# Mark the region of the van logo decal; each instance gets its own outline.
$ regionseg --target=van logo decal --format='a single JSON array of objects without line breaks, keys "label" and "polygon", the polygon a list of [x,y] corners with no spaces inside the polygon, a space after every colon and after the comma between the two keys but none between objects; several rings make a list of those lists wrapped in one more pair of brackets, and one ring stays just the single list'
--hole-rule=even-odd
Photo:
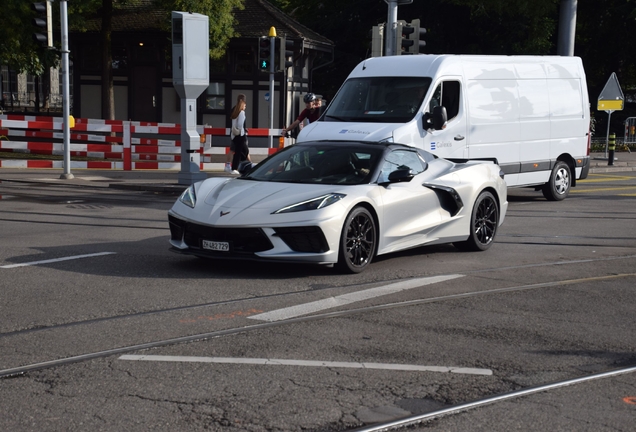
[{"label": "van logo decal", "polygon": [[353,134],[360,134],[367,135],[371,133],[368,131],[356,130],[352,130],[344,129],[339,132],[341,134],[348,134],[346,133]]},{"label": "van logo decal", "polygon": [[430,150],[436,150],[436,144],[435,142],[431,142],[430,145]]}]

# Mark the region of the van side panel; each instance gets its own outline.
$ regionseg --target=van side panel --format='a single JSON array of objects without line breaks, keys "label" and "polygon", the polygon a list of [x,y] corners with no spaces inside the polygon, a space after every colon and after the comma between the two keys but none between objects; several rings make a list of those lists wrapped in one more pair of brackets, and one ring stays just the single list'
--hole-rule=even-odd
[{"label": "van side panel", "polygon": [[544,79],[522,79],[518,81],[518,85],[520,109],[520,133],[523,143],[520,147],[520,174],[517,182],[526,184],[548,182],[551,167],[550,158],[551,140],[550,107],[548,93],[548,81]]},{"label": "van side panel", "polygon": [[[511,174],[518,171],[519,161],[519,144],[520,140],[518,91],[516,81],[511,79],[481,79],[466,81],[466,99],[468,101],[469,125],[468,157],[472,159],[489,158],[496,157],[503,170]],[[505,170],[506,164],[511,169]]]}]

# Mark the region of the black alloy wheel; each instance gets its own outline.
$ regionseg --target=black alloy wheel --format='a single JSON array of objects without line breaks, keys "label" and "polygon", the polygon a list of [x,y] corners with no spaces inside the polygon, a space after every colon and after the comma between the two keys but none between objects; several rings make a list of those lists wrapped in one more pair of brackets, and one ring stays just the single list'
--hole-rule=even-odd
[{"label": "black alloy wheel", "polygon": [[363,207],[356,207],[350,213],[346,219],[343,227],[341,236],[338,262],[337,266],[342,270],[349,273],[360,273],[370,264],[375,253],[377,245],[377,236],[375,222],[373,217],[367,209]]},{"label": "black alloy wheel", "polygon": [[483,251],[488,249],[493,243],[499,223],[499,211],[496,200],[492,193],[484,190],[478,197],[473,207],[470,224],[471,230],[469,237],[466,241],[454,243],[457,248],[461,250],[474,251]]}]

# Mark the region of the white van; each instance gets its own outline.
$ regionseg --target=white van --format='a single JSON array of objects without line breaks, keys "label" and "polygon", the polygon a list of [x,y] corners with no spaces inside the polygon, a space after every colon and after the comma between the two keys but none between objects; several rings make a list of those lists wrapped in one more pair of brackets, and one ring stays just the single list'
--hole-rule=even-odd
[{"label": "white van", "polygon": [[585,74],[580,57],[536,56],[410,55],[372,58],[363,61],[353,70],[319,120],[302,129],[297,141],[342,139],[353,140],[392,141],[422,148],[447,159],[464,161],[472,159],[493,160],[504,170],[507,185],[511,187],[536,187],[550,200],[563,200],[577,180],[586,178],[589,170],[590,114]]}]

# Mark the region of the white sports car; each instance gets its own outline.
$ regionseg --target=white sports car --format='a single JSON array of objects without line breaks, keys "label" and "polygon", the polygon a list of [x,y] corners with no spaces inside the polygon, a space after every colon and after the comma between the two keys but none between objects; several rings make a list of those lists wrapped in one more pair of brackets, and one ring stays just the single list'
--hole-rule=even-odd
[{"label": "white sports car", "polygon": [[492,245],[499,225],[503,223],[507,207],[507,189],[499,166],[490,162],[453,163],[425,151],[401,144],[387,143],[318,141],[299,143],[279,151],[257,165],[246,164],[239,178],[215,177],[193,184],[185,190],[168,213],[172,251],[204,257],[281,261],[336,265],[347,272],[357,273],[363,271],[375,256],[420,246],[452,242],[461,250],[486,250]]}]

